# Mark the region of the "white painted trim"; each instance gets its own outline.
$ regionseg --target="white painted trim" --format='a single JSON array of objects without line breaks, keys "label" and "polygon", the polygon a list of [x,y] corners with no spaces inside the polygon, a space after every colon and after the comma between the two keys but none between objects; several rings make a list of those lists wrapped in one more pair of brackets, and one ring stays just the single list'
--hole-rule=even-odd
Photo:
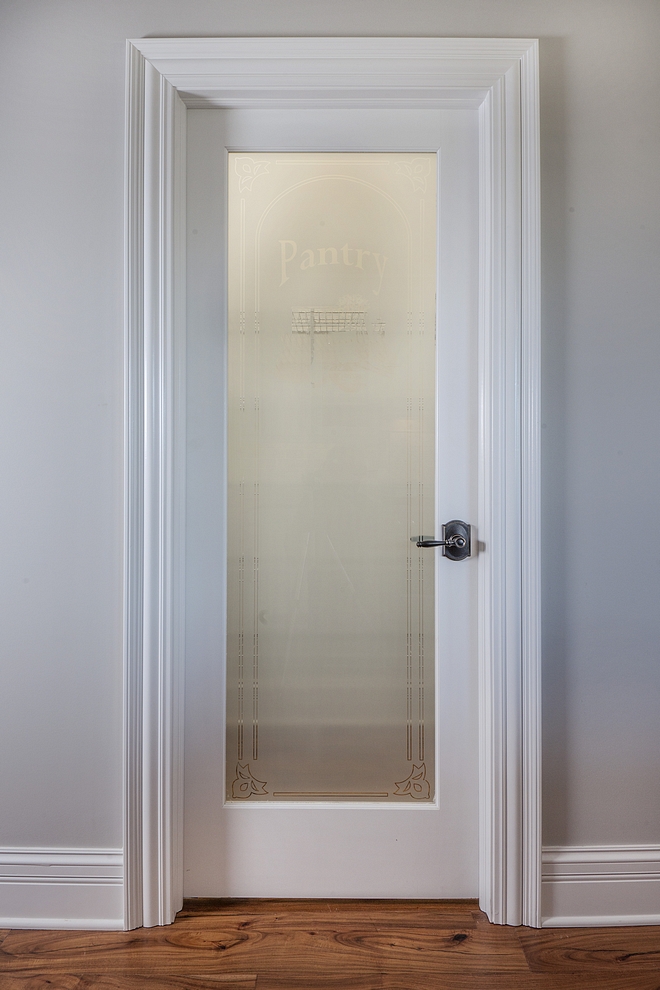
[{"label": "white painted trim", "polygon": [[660,924],[660,846],[651,845],[566,847],[544,847],[542,857],[542,923],[544,927],[611,926]]},{"label": "white painted trim", "polygon": [[12,877],[36,875],[40,877],[83,876],[98,878],[105,877],[112,879],[121,878],[123,874],[123,855],[121,849],[104,850],[96,849],[47,849],[34,847],[26,849],[11,847],[0,848],[0,877]]},{"label": "white painted trim", "polygon": [[480,490],[478,532],[486,547],[480,559],[480,903],[493,922],[538,925],[540,920],[539,440],[539,210],[537,41],[521,39],[227,38],[223,39],[147,39],[128,43],[127,71],[126,364],[126,594],[125,745],[126,927],[169,923],[181,901],[181,621],[177,611],[182,580],[180,512],[184,493],[175,490],[178,460],[183,451],[181,364],[183,353],[183,212],[184,206],[183,107],[475,107],[480,113]]},{"label": "white painted trim", "polygon": [[185,431],[185,108],[173,87],[129,43],[127,55],[125,385],[125,745],[124,828],[126,859],[125,918],[126,928],[170,923],[182,902],[182,802],[183,538]]},{"label": "white painted trim", "polygon": [[66,928],[121,929],[123,925],[123,850],[26,849],[2,848],[0,852],[0,928]]},{"label": "white painted trim", "polygon": [[537,46],[528,46],[519,66],[510,67],[494,84],[480,107],[480,351],[481,443],[479,533],[487,545],[480,562],[480,905],[493,923],[538,926],[540,917],[540,683],[539,372],[540,366],[538,88]]}]

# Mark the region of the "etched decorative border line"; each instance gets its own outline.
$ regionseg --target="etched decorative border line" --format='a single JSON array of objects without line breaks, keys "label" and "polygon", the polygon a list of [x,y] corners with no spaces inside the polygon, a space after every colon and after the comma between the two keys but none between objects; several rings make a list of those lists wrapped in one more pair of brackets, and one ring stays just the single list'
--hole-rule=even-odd
[{"label": "etched decorative border line", "polygon": [[[424,567],[425,563],[423,551],[418,550],[418,700],[418,759],[424,763],[425,737],[424,711],[425,697],[425,636],[424,625],[425,621],[424,608],[425,595],[424,582]],[[423,428],[424,406],[424,397],[420,396],[418,402],[418,498],[419,502],[418,511],[420,523],[420,533],[425,533],[424,496],[424,453],[423,449],[424,435]],[[420,375],[420,389],[422,384]]]},{"label": "etched decorative border line", "polygon": [[273,798],[330,798],[328,799],[344,798],[355,800],[361,798],[385,798],[389,797],[389,792],[337,791],[278,791],[273,793]]},{"label": "etched decorative border line", "polygon": [[238,683],[237,688],[238,700],[237,757],[239,762],[243,760],[244,754],[244,702],[245,658],[245,483],[242,479],[239,485],[239,499],[240,503],[239,512],[240,543],[239,558],[239,572],[238,576],[239,588],[238,619]]},{"label": "etched decorative border line", "polygon": [[[406,573],[407,615],[406,664],[406,758],[408,762],[413,760],[413,677],[412,673],[413,663],[412,593],[413,571],[413,558],[412,543],[408,541],[407,548]],[[406,433],[407,455],[407,534],[412,534],[412,412],[412,398],[407,398],[407,428]]]}]

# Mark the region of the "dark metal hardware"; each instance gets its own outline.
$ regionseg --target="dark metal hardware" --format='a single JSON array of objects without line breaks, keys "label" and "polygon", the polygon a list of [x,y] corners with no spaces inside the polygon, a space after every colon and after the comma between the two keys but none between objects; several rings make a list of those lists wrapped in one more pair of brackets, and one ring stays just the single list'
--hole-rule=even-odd
[{"label": "dark metal hardware", "polygon": [[462,537],[456,536],[452,536],[450,539],[442,541],[427,539],[429,540],[418,540],[416,543],[417,547],[424,548],[432,548],[442,546],[449,546],[456,547],[460,549],[464,548],[466,544],[466,540]]},{"label": "dark metal hardware", "polygon": [[442,547],[442,554],[451,560],[459,561],[471,556],[472,543],[471,536],[471,526],[461,520],[452,520],[442,526],[442,540],[437,540],[420,536],[411,538],[411,542],[415,542],[417,547],[424,548]]}]

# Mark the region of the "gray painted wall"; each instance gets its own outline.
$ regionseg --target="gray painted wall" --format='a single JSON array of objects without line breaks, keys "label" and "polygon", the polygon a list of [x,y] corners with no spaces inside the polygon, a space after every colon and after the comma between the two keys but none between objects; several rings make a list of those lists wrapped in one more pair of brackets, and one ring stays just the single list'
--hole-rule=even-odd
[{"label": "gray painted wall", "polygon": [[657,780],[660,746],[659,470],[660,158],[660,5],[654,0],[257,0],[5,0],[0,11],[2,262],[1,438],[2,626],[0,672],[0,846],[105,847],[121,845],[122,280],[124,39],[152,35],[420,35],[537,37],[541,38],[544,382],[544,678],[545,842],[555,844],[660,843],[660,790]]}]

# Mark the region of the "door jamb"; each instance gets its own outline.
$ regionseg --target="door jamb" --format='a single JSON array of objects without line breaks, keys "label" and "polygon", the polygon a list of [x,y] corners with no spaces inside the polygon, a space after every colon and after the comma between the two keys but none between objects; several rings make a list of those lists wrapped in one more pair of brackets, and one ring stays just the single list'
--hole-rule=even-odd
[{"label": "door jamb", "polygon": [[127,41],[126,83],[124,733],[124,928],[169,924],[182,903],[183,644],[185,419],[185,109],[211,107],[478,107],[480,156],[479,253],[479,536],[486,544],[479,556],[479,904],[493,923],[540,926],[540,496],[539,443],[540,329],[538,41],[526,39],[305,38],[169,39]]}]

